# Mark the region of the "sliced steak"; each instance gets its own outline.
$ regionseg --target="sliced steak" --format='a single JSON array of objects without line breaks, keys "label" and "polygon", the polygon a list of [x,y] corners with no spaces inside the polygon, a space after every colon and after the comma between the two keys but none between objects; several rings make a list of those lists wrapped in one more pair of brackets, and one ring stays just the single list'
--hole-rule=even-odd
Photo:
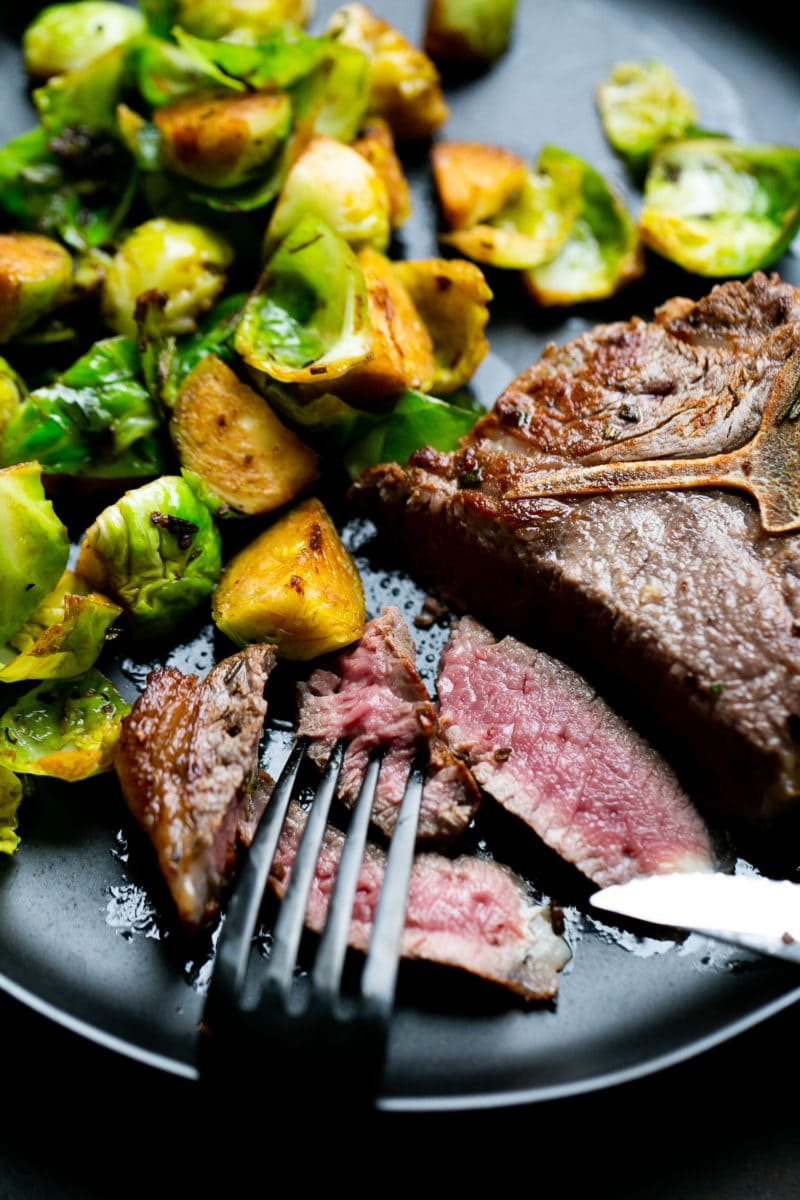
[{"label": "sliced steak", "polygon": [[217,910],[223,885],[234,865],[238,845],[250,843],[262,808],[261,792],[250,785],[256,781],[260,741],[266,712],[265,685],[276,660],[272,646],[257,645],[246,648],[217,664],[202,681],[171,667],[151,671],[144,690],[123,723],[115,764],[126,804],[154,845],[160,869],[186,928],[198,928]]},{"label": "sliced steak", "polygon": [[[402,956],[457,967],[505,987],[530,1000],[551,999],[558,990],[558,973],[571,956],[565,940],[554,931],[549,907],[534,903],[524,882],[508,868],[492,860],[466,855],[451,859],[439,853],[425,852],[416,855],[411,877]],[[349,939],[350,945],[363,952],[367,947],[385,867],[385,853],[380,847],[368,843],[362,865]],[[306,923],[314,933],[322,930],[343,843],[343,834],[328,826],[306,913]],[[272,869],[271,882],[277,896],[284,896],[307,813],[299,804],[291,804]]]},{"label": "sliced steak", "polygon": [[373,813],[374,824],[388,836],[394,826],[413,758],[422,747],[429,749],[430,769],[423,791],[418,831],[419,838],[449,838],[465,830],[479,802],[479,790],[464,764],[453,754],[439,731],[435,708],[415,665],[415,643],[399,609],[386,605],[378,616],[368,622],[360,642],[337,657],[332,670],[320,669],[299,686],[299,733],[312,739],[310,754],[320,765],[325,762],[338,738],[350,738],[339,785],[340,798],[350,807],[355,803],[370,753],[379,747],[384,753]]},{"label": "sliced steak", "polygon": [[671,871],[712,869],[714,857],[707,828],[665,761],[570,667],[508,635],[497,642],[490,632],[469,616],[456,623],[444,651],[438,685],[441,726],[452,748],[464,757],[484,790],[533,829],[553,849],[600,887],[623,882],[635,876]]},{"label": "sliced steak", "polygon": [[623,494],[569,499],[507,500],[503,497],[532,469],[582,461],[706,453],[743,444],[756,428],[772,381],[800,340],[800,290],[758,273],[750,281],[721,284],[697,304],[677,298],[658,310],[654,320],[604,325],[559,349],[553,347],[500,397],[495,408],[452,455],[421,449],[405,467],[389,463],[366,472],[353,487],[353,501],[400,553],[418,579],[458,609],[557,655],[603,686],[601,690],[679,764],[700,803],[732,820],[759,824],[796,808],[800,792],[800,536],[764,534],[750,499],[720,490]]}]

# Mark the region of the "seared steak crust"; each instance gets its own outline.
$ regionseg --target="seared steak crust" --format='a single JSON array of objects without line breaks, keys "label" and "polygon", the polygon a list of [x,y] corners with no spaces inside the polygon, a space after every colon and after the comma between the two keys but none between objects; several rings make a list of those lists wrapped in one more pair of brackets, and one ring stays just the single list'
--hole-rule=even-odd
[{"label": "seared steak crust", "polygon": [[[401,951],[403,956],[453,966],[499,984],[529,1000],[551,999],[558,991],[558,973],[570,957],[565,940],[554,931],[549,907],[534,903],[524,882],[506,866],[488,859],[464,855],[454,859],[429,851],[417,854],[412,870],[405,928]],[[368,843],[363,860],[349,938],[350,946],[366,951],[385,868],[385,851]],[[318,934],[322,930],[343,844],[341,831],[328,826],[306,913],[306,925]],[[269,881],[278,896],[284,896],[307,813],[293,802],[283,829]]]},{"label": "seared steak crust", "polygon": [[[796,535],[764,536],[750,499],[718,490],[627,494],[559,500],[504,500],[523,475],[540,466],[640,457],[646,445],[652,455],[704,454],[743,443],[755,430],[772,380],[800,340],[800,291],[759,274],[747,283],[722,284],[697,304],[678,299],[660,309],[654,323],[602,326],[544,359],[509,388],[456,454],[420,450],[405,468],[390,464],[367,471],[353,487],[352,498],[402,554],[417,577],[455,607],[553,653],[603,683],[603,690],[692,774],[693,792],[704,805],[727,816],[759,823],[796,806],[800,793],[797,728],[800,702],[800,538]],[[610,415],[632,402],[640,419],[610,422],[604,443],[594,411]],[[697,379],[692,389],[674,365],[688,361]],[[662,374],[666,361],[673,367],[672,380]]]},{"label": "seared steak crust", "polygon": [[312,738],[310,755],[323,765],[339,737],[350,739],[339,784],[340,798],[350,807],[355,803],[370,753],[379,747],[384,753],[372,822],[388,836],[393,830],[414,754],[426,746],[431,763],[423,791],[418,830],[419,838],[453,837],[465,829],[479,803],[479,790],[465,766],[450,750],[439,729],[434,705],[417,670],[413,638],[399,610],[390,604],[368,623],[360,642],[337,657],[331,670],[317,669],[306,683],[299,684],[299,734]]},{"label": "seared steak crust", "polygon": [[250,786],[258,769],[258,752],[266,712],[265,685],[276,660],[272,646],[253,645],[216,664],[203,681],[173,668],[160,668],[149,674],[146,687],[123,722],[115,764],[126,804],[154,845],[160,869],[184,924],[190,928],[201,926],[217,909],[222,887],[234,864],[238,843],[249,844],[262,808]]}]

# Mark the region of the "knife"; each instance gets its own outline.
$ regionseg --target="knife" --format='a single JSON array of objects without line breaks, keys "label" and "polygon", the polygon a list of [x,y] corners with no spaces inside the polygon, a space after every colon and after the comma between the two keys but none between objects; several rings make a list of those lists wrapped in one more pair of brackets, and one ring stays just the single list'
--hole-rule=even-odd
[{"label": "knife", "polygon": [[676,872],[636,878],[626,883],[607,887],[590,896],[590,904],[598,910],[677,930],[690,931],[763,954],[777,957],[800,964],[800,884],[758,876],[704,872],[690,873]]}]

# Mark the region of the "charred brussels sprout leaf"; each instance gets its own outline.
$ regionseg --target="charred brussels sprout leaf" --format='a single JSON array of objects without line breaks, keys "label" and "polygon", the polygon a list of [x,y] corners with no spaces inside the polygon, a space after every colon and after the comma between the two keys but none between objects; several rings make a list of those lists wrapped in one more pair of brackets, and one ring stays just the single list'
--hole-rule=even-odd
[{"label": "charred brussels sprout leaf", "polygon": [[643,250],[636,226],[621,201],[604,179],[591,165],[565,150],[550,146],[542,151],[537,168],[548,172],[563,163],[578,169],[580,206],[566,239],[555,256],[541,265],[523,272],[523,280],[533,298],[542,306],[563,305],[605,299],[642,274],[644,270]]},{"label": "charred brussels sprout leaf", "polygon": [[279,245],[244,308],[235,341],[237,352],[253,367],[281,381],[299,383],[321,383],[340,377],[371,353],[371,339],[366,286],[363,274],[352,248],[322,220],[310,214],[303,216]]},{"label": "charred brussels sprout leaf", "polygon": [[2,461],[5,465],[36,459],[46,472],[102,478],[120,478],[159,474],[163,468],[162,417],[143,382],[138,351],[134,340],[120,337],[101,340],[51,384],[32,391],[11,417],[2,437]]},{"label": "charred brussels sprout leaf", "polygon": [[0,681],[7,682],[40,679],[66,679],[81,675],[93,666],[104,647],[109,628],[122,609],[98,593],[90,593],[85,584],[72,571],[66,571],[56,589],[48,596],[10,640],[6,653],[0,647],[0,663],[12,653],[17,652],[0,670]]},{"label": "charred brussels sprout leaf", "polygon": [[297,505],[242,549],[226,566],[213,596],[212,611],[216,626],[237,645],[263,641],[275,644],[278,656],[291,660],[305,661],[346,646],[361,637],[366,619],[364,594],[359,572],[322,503],[314,497]]},{"label": "charred brussels sprout leaf", "polygon": [[28,462],[0,470],[0,528],[3,532],[0,541],[0,646],[4,646],[56,586],[66,566],[69,552],[69,542],[67,530],[44,493],[41,468],[37,462]]},{"label": "charred brussels sprout leaf", "polygon": [[221,537],[210,511],[187,481],[179,476],[164,476],[129,492],[101,512],[87,531],[81,544],[76,571],[95,589],[122,605],[133,633],[140,636],[159,637],[173,632],[213,589],[221,567]]},{"label": "charred brussels sprout leaf", "polygon": [[17,814],[23,795],[23,786],[21,781],[15,773],[4,767],[0,767],[0,852],[9,855],[13,854],[21,841],[16,831],[18,826]]},{"label": "charred brussels sprout leaf", "polygon": [[683,89],[668,66],[657,60],[632,60],[616,63],[607,79],[598,86],[596,98],[599,113],[609,143],[637,171],[645,168],[652,154],[662,142],[681,138],[694,128],[697,118],[695,102],[689,93]]},{"label": "charred brussels sprout leaf", "polygon": [[53,4],[44,8],[25,30],[23,37],[23,52],[27,70],[32,76],[45,78],[82,68],[95,58],[116,46],[129,42],[145,31],[144,15],[127,5],[107,0],[75,0],[75,2]]},{"label": "charred brussels sprout leaf", "polygon": [[772,264],[785,252],[800,226],[800,148],[744,144],[730,139],[713,137],[675,142],[663,146],[653,157],[644,185],[644,202],[639,221],[642,239],[653,250],[687,270],[703,276],[745,275]]},{"label": "charred brussels sprout leaf", "polygon": [[130,706],[100,672],[94,669],[77,679],[44,682],[27,691],[0,718],[0,766],[17,773],[53,777],[70,782],[78,781],[111,769],[122,720],[130,710]]}]

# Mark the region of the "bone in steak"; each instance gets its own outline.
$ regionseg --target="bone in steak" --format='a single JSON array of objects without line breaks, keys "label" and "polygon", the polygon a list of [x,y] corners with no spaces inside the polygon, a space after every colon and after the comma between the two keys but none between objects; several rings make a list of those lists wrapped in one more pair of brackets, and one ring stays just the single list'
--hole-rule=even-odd
[{"label": "bone in steak", "polygon": [[[571,956],[565,940],[554,930],[550,908],[535,903],[522,880],[508,868],[490,859],[464,855],[453,859],[428,851],[416,855],[412,870],[402,951],[402,956],[456,967],[501,985],[530,1000],[552,999],[558,988],[558,973]],[[366,951],[385,866],[385,853],[380,847],[368,843],[362,865],[349,939],[352,947]],[[306,923],[314,933],[322,930],[343,843],[342,832],[328,826],[306,911]],[[285,894],[307,812],[294,801],[290,806],[273,865],[270,882],[279,898]]]},{"label": "bone in steak", "polygon": [[463,757],[486,792],[531,827],[553,849],[600,887],[623,882],[635,876],[678,870],[709,870],[714,864],[708,829],[664,760],[570,667],[508,635],[497,642],[489,631],[469,616],[456,622],[444,651],[438,686],[440,723],[450,745]]},{"label": "bone in steak", "polygon": [[400,611],[390,604],[368,623],[359,642],[337,657],[331,669],[317,669],[306,683],[298,685],[299,707],[298,733],[312,738],[310,754],[319,764],[326,762],[337,739],[350,738],[339,785],[340,798],[351,807],[355,802],[369,755],[377,746],[384,755],[372,816],[374,824],[386,834],[392,833],[412,761],[419,748],[428,747],[431,768],[423,790],[418,837],[451,837],[465,830],[479,802],[479,790],[465,766],[450,750],[439,729],[434,706],[415,664],[415,644]]},{"label": "bone in steak", "polygon": [[204,680],[171,667],[152,670],[143,691],[124,720],[116,753],[115,766],[126,804],[155,847],[159,866],[186,929],[198,928],[217,910],[222,888],[235,863],[238,845],[249,845],[263,806],[264,795],[251,787],[258,768],[258,752],[266,712],[265,685],[276,660],[272,646],[253,645],[215,665]]},{"label": "bone in steak", "polygon": [[754,435],[772,384],[800,340],[800,290],[759,272],[748,280],[720,284],[698,302],[677,298],[657,310],[654,319],[605,324],[559,348],[551,344],[538,362],[509,387],[454,454],[421,449],[403,466],[388,463],[365,472],[351,490],[357,506],[397,548],[418,580],[456,607],[561,657],[595,680],[692,777],[692,793],[714,813],[759,824],[796,808],[800,793],[800,536],[764,534],[751,499],[717,489],[529,500],[504,498],[531,469],[645,457],[690,457],[735,448]]}]

